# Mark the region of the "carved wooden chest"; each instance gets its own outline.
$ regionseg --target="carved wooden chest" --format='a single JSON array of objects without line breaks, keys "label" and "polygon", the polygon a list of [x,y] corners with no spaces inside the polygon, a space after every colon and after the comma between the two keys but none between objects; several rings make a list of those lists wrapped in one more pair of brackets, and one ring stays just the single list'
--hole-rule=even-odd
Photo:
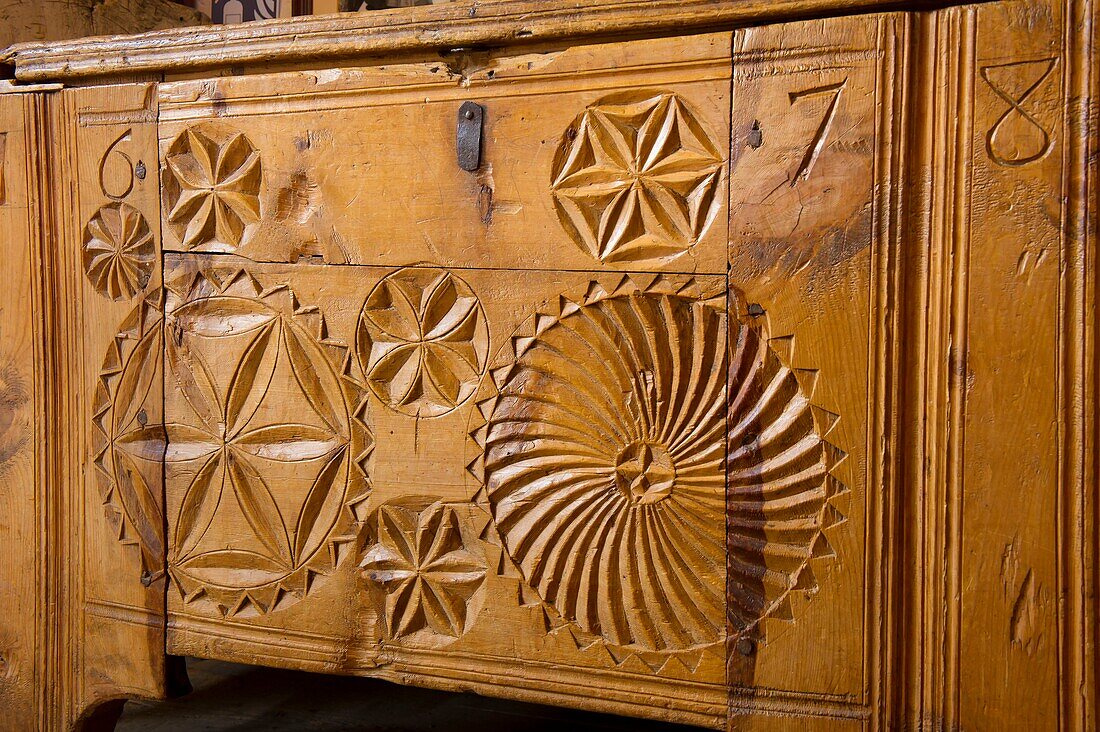
[{"label": "carved wooden chest", "polygon": [[725,729],[1095,729],[1097,708],[1096,260],[1098,235],[1098,21],[1095,0],[1016,0],[911,10],[870,0],[498,1],[12,48],[0,108],[0,227],[6,285],[0,292],[0,727],[51,730],[109,724],[120,699],[169,695],[179,655],[192,655],[461,690]]}]

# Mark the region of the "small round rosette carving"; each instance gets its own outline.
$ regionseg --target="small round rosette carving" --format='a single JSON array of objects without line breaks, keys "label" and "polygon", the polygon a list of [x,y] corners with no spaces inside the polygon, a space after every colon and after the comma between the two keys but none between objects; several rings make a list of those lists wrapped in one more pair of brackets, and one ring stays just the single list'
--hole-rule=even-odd
[{"label": "small round rosette carving", "polygon": [[112,300],[127,300],[146,288],[153,271],[157,253],[153,235],[146,219],[137,209],[125,203],[113,203],[101,207],[93,216],[85,227],[83,241],[83,266],[89,281],[97,292]]},{"label": "small round rosette carving", "polygon": [[457,638],[465,633],[474,615],[478,592],[484,583],[487,571],[482,551],[464,535],[458,510],[431,497],[408,497],[386,503],[378,509],[369,523],[369,542],[360,564],[361,571],[383,620],[386,637],[395,639],[426,631],[432,634]]},{"label": "small round rosette carving", "polygon": [[376,285],[367,298],[360,315],[356,341],[358,359],[372,391],[387,406],[404,414],[417,417],[433,417],[448,413],[468,399],[475,391],[486,365],[489,347],[489,335],[484,311],[478,299],[466,282],[452,273],[437,268],[405,268],[389,275]]},{"label": "small round rosette carving", "polygon": [[660,92],[632,92],[603,98],[581,114],[567,130],[554,161],[551,182],[554,205],[563,227],[582,249],[604,263],[624,263],[673,259],[689,251],[701,238],[721,208],[720,186],[724,157],[685,102],[675,94]]},{"label": "small round rosette carving", "polygon": [[167,223],[183,250],[232,252],[242,243],[250,226],[260,220],[259,196],[262,176],[261,158],[249,139],[241,132],[212,123],[206,123],[186,130],[173,141],[167,150],[162,184]]},{"label": "small round rosette carving", "polygon": [[169,569],[186,602],[212,601],[220,612],[238,615],[259,614],[294,602],[316,584],[315,575],[330,573],[355,546],[369,487],[367,462],[374,442],[366,426],[357,417],[364,391],[346,374],[347,347],[326,338],[324,318],[316,308],[301,306],[287,286],[264,288],[243,271],[222,276],[208,271],[191,281],[172,285],[166,309],[167,421],[167,462],[170,527]]}]

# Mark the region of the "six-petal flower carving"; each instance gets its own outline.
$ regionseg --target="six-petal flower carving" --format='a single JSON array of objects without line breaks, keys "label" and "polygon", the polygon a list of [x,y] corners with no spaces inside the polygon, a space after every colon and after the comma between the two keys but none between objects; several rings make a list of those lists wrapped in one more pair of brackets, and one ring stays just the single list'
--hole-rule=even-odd
[{"label": "six-petal flower carving", "polygon": [[387,276],[370,293],[361,311],[356,344],[359,360],[373,392],[391,408],[412,416],[433,417],[449,412],[472,395],[484,370],[489,350],[489,336],[483,309],[470,287],[457,276],[440,269],[407,268]]},{"label": "six-petal flower carving", "polygon": [[164,193],[168,222],[184,250],[232,251],[241,244],[248,226],[258,221],[260,216],[259,194],[261,179],[261,160],[253,145],[243,133],[225,130],[219,127],[200,126],[186,130],[171,145],[165,158]]},{"label": "six-petal flower carving", "polygon": [[680,97],[670,93],[630,94],[605,98],[586,110],[566,133],[554,164],[552,179],[553,197],[560,221],[580,247],[599,260],[610,263],[670,259],[683,254],[697,243],[720,209],[719,185],[724,159]]},{"label": "six-petal flower carving", "polygon": [[156,258],[156,249],[152,233],[145,217],[136,208],[124,203],[111,203],[100,208],[85,227],[83,247],[83,265],[88,279],[99,293],[113,300],[129,299],[146,287],[151,276]]},{"label": "six-petal flower carving", "polygon": [[486,567],[468,548],[462,535],[459,517],[454,508],[430,498],[408,498],[384,505],[376,512],[372,526],[374,543],[367,550],[360,564],[364,576],[381,595],[380,604],[389,638],[397,638],[427,629],[437,634],[458,638],[465,632],[472,597],[485,581]]},{"label": "six-petal flower carving", "polygon": [[164,429],[157,415],[161,404],[162,296],[159,289],[141,299],[120,326],[119,332],[112,340],[98,376],[93,403],[93,463],[108,518],[119,540],[140,550],[142,581],[148,584],[163,574],[164,550],[162,495],[163,491],[163,461],[166,443]]},{"label": "six-petal flower carving", "polygon": [[348,405],[347,382],[339,375],[345,347],[325,342],[296,315],[302,311],[286,287],[255,294],[248,289],[249,278],[242,276],[240,288],[169,301],[165,353],[168,388],[165,456],[169,513],[174,519],[168,560],[173,577],[187,599],[208,595],[230,612],[240,608],[244,598],[262,610],[277,600],[280,588],[299,593],[308,583],[308,572],[330,569],[336,556],[325,548],[350,501],[357,498],[355,470],[365,447],[356,437]]}]

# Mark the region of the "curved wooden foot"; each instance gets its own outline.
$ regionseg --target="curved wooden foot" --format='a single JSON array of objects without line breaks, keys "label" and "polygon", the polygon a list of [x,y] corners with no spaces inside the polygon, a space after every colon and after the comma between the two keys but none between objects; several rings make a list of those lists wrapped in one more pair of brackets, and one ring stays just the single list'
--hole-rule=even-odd
[{"label": "curved wooden foot", "polygon": [[73,732],[112,732],[121,716],[127,699],[112,699],[103,702],[99,702],[85,710],[72,727]]}]

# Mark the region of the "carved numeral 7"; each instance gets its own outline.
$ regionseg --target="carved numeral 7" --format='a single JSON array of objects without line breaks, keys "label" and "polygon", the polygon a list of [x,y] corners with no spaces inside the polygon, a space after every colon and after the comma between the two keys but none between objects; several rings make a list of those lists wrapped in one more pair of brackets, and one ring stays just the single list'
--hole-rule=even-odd
[{"label": "carved numeral 7", "polygon": [[809,97],[828,94],[832,96],[814,136],[790,182],[790,186],[794,187],[799,181],[808,178],[823,148],[831,126],[836,114],[841,93],[846,83],[847,78],[839,82],[789,93],[789,102],[792,108],[797,101]]}]

